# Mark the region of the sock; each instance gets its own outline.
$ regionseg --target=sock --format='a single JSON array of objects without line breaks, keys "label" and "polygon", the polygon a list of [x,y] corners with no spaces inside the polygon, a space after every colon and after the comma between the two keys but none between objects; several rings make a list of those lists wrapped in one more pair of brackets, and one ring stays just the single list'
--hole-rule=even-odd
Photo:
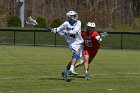
[{"label": "sock", "polygon": [[88,71],[85,71],[85,73],[88,73]]},{"label": "sock", "polygon": [[74,71],[74,65],[71,65],[70,70],[70,71]]}]

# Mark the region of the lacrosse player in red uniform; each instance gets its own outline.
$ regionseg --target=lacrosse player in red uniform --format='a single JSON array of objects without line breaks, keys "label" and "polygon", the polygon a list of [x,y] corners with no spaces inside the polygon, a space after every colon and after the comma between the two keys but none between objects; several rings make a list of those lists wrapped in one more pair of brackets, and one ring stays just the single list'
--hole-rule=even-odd
[{"label": "lacrosse player in red uniform", "polygon": [[88,69],[89,71],[89,65],[92,61],[96,55],[99,49],[101,44],[100,43],[102,40],[101,35],[102,37],[102,35],[104,36],[108,34],[106,33],[103,34],[105,35],[101,34],[99,34],[95,29],[96,26],[94,22],[88,22],[87,25],[87,31],[85,31],[82,33],[82,37],[84,40],[84,45],[83,43],[84,47],[83,49],[84,57],[84,62],[82,63],[79,62],[79,65],[78,63],[74,66],[77,67],[82,64],[84,63],[85,75],[85,79],[88,80],[89,78],[89,74]]},{"label": "lacrosse player in red uniform", "polygon": [[88,69],[89,71],[89,65],[96,55],[98,51],[98,49],[99,49],[101,44],[100,43],[102,40],[102,38],[101,38],[99,33],[96,31],[95,30],[96,25],[95,24],[94,22],[88,22],[87,25],[87,31],[84,31],[82,34],[82,36],[84,40],[84,51],[83,49],[84,53],[84,61],[85,75],[85,79],[88,80],[89,78],[89,74]]}]

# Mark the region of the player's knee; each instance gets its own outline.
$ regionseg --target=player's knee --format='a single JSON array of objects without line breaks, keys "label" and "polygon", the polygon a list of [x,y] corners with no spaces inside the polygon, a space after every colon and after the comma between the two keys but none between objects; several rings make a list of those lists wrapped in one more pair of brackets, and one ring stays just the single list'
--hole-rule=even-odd
[{"label": "player's knee", "polygon": [[77,60],[80,58],[80,54],[77,54],[73,55],[73,58]]},{"label": "player's knee", "polygon": [[86,59],[83,61],[88,63],[89,61],[90,60]]}]

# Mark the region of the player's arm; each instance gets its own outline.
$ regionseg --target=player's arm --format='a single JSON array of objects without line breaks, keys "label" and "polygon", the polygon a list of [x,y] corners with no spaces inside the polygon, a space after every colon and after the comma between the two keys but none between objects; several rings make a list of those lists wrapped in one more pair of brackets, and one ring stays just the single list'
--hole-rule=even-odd
[{"label": "player's arm", "polygon": [[66,23],[64,22],[63,24],[56,28],[52,28],[51,31],[52,32],[57,33],[65,30]]},{"label": "player's arm", "polygon": [[98,42],[101,42],[103,37],[104,38],[109,34],[106,32],[102,32],[104,33],[97,34],[97,36],[95,37]]},{"label": "player's arm", "polygon": [[63,31],[57,32],[58,35],[62,36],[67,35],[65,30]]}]

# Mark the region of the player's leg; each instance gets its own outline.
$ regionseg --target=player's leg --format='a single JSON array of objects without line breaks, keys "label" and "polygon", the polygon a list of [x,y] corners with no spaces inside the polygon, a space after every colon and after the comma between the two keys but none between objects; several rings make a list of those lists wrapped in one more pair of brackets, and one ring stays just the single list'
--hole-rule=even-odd
[{"label": "player's leg", "polygon": [[74,74],[72,75],[76,75],[79,74],[75,72],[74,68],[75,64],[80,57],[79,52],[80,51],[76,51],[73,55],[71,62],[70,69],[68,73],[70,74],[68,75]]},{"label": "player's leg", "polygon": [[75,75],[79,74],[74,71],[74,66],[77,60],[79,59],[80,55],[80,51],[79,51],[81,48],[82,47],[80,43],[79,45],[74,45],[70,46],[70,48],[72,51],[73,56],[72,57],[71,61],[68,63],[67,67],[62,73],[62,75],[64,80],[67,80],[67,72],[70,76],[72,74]]},{"label": "player's leg", "polygon": [[74,69],[75,64],[80,57],[80,52],[82,45],[80,44],[76,44],[78,45],[72,45],[71,48],[73,56],[72,57],[71,64],[69,72],[69,74],[73,74],[75,75],[79,74],[75,72]]},{"label": "player's leg", "polygon": [[85,76],[85,80],[88,80],[89,78],[89,70],[88,72],[89,68],[89,62],[88,64],[89,60],[89,51],[88,50],[84,50],[84,64]]},{"label": "player's leg", "polygon": [[83,48],[81,46],[80,53],[80,58],[79,63],[78,61],[75,65],[75,68],[82,66],[84,64],[83,55]]},{"label": "player's leg", "polygon": [[78,61],[75,65],[75,68],[79,67],[84,65],[84,60],[82,59],[80,59],[79,62]]},{"label": "player's leg", "polygon": [[89,53],[88,55],[84,55],[84,60],[85,58],[84,62],[85,74],[85,80],[89,80],[89,65],[92,61],[94,57],[91,57]]},{"label": "player's leg", "polygon": [[99,50],[95,50],[91,52],[91,50],[87,50],[89,51],[85,51],[85,56],[84,54],[85,61],[84,59],[85,63],[84,61],[85,73],[85,79],[88,80],[89,78],[89,65],[92,61],[96,55],[98,51]]},{"label": "player's leg", "polygon": [[[85,50],[87,55],[87,51],[88,51],[89,59],[88,64],[90,64],[96,55],[98,51],[98,49],[96,50]],[[80,61],[79,62],[75,64],[75,68],[82,66],[84,64],[84,60],[80,59]]]},{"label": "player's leg", "polygon": [[64,80],[67,80],[67,73],[70,74],[75,74],[73,75],[77,74],[75,75],[79,74],[74,71],[74,66],[76,62],[75,63],[76,59],[74,59],[75,56],[74,55],[76,52],[72,47],[71,45],[70,48],[72,51],[73,55],[71,60],[68,64],[66,68],[67,69],[64,69],[63,73],[62,71],[62,76]]},{"label": "player's leg", "polygon": [[77,56],[76,54],[74,55],[73,56],[71,60],[68,64],[66,68],[62,73],[62,76],[64,80],[67,80],[67,72],[70,76],[72,74],[75,75],[79,74],[74,71],[74,66],[76,62],[79,57],[78,58],[78,52],[74,52],[77,53]]},{"label": "player's leg", "polygon": [[69,62],[66,68],[67,69],[64,69],[63,73],[62,71],[62,76],[64,80],[67,80],[67,72],[69,71],[71,64],[71,62]]},{"label": "player's leg", "polygon": [[88,64],[89,60],[89,55],[84,55],[84,63],[85,75],[85,79],[88,80],[89,78],[89,62]]}]

